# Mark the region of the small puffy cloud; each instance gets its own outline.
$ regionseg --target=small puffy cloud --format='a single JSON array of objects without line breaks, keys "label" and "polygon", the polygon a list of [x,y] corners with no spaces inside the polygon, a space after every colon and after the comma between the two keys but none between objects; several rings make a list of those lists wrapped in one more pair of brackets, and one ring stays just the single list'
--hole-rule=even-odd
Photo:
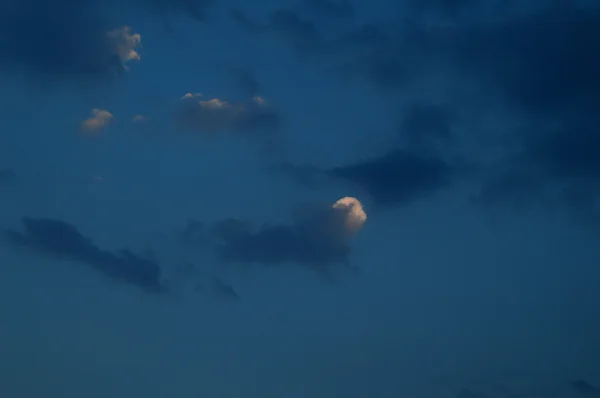
[{"label": "small puffy cloud", "polygon": [[179,106],[175,113],[175,126],[182,131],[203,134],[220,133],[246,133],[271,132],[278,128],[280,121],[280,114],[260,96],[256,96],[247,101],[235,102],[230,102],[216,98],[206,99],[200,94],[187,93],[181,98]]},{"label": "small puffy cloud", "polygon": [[113,114],[106,110],[94,108],[91,113],[90,117],[82,122],[80,128],[83,133],[90,134],[96,134],[102,131],[109,125],[113,118]]},{"label": "small puffy cloud", "polygon": [[353,236],[361,230],[367,219],[367,215],[363,208],[362,203],[357,199],[353,197],[344,197],[335,202],[332,207],[341,214],[342,224],[341,222],[342,231],[350,236]]}]

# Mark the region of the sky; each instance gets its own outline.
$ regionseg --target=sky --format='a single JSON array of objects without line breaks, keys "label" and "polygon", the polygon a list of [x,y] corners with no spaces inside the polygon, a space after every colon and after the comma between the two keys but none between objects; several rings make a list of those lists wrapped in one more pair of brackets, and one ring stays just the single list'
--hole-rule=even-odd
[{"label": "sky", "polygon": [[594,1],[579,0],[375,0],[367,2],[344,0],[104,0],[0,0],[0,302],[0,396],[10,398],[41,397],[182,397],[563,398],[600,396],[600,317],[600,112],[600,9]]}]

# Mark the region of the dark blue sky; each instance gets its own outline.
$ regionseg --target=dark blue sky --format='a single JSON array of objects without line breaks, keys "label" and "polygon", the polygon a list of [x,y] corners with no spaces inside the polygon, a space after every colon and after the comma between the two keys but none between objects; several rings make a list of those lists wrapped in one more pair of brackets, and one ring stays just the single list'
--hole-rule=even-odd
[{"label": "dark blue sky", "polygon": [[[600,395],[600,267],[600,8],[592,1],[561,0],[527,1],[418,0],[354,2],[342,0],[300,0],[245,2],[238,0],[58,0],[51,4],[36,0],[2,0],[0,7],[0,224],[0,396],[10,398],[47,397],[283,397],[414,398],[575,397]],[[365,223],[358,203],[333,207],[343,197],[357,198],[368,216]]]}]

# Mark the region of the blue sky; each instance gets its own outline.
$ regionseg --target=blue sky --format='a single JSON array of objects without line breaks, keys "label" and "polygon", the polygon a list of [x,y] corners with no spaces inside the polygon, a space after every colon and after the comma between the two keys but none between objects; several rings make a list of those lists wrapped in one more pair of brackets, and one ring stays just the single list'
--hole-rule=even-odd
[{"label": "blue sky", "polygon": [[[541,0],[527,2],[450,0],[392,1],[299,0],[295,1],[180,0],[74,1],[5,0],[0,5],[0,116],[3,123],[0,139],[0,298],[0,396],[5,397],[339,397],[572,397],[600,395],[598,321],[599,284],[600,110],[600,10],[593,2]],[[363,203],[335,209],[332,204],[346,196]],[[358,220],[363,228],[352,235],[347,221]]]}]

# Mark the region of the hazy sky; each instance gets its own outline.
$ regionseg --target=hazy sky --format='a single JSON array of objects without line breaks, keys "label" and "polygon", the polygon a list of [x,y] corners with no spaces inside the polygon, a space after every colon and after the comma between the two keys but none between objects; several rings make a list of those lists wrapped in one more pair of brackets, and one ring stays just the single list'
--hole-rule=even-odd
[{"label": "hazy sky", "polygon": [[8,398],[50,397],[77,398],[242,397],[459,398],[600,396],[600,248],[600,8],[591,1],[378,0],[365,2],[338,0],[106,0],[0,0],[0,229],[0,396]]}]

